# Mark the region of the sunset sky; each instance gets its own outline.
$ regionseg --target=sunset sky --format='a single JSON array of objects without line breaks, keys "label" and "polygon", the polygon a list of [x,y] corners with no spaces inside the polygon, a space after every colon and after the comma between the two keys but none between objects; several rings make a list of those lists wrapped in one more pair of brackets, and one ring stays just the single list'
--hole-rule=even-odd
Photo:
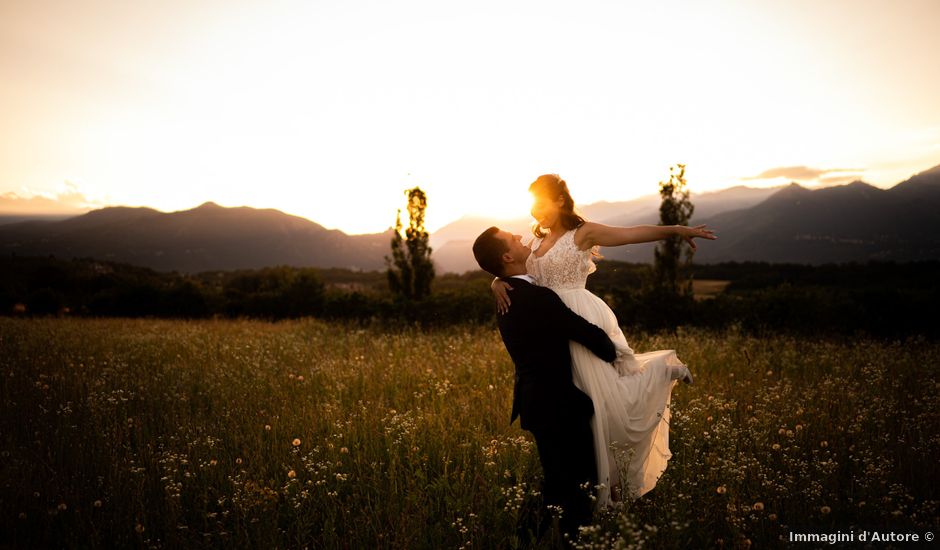
[{"label": "sunset sky", "polygon": [[655,192],[672,164],[684,162],[693,192],[739,185],[768,186],[795,180],[810,187],[859,179],[885,188],[940,162],[939,0],[644,1],[326,1],[226,0],[94,1],[0,0],[0,195],[57,197],[65,204],[150,206],[165,211],[188,209],[210,199],[224,206],[274,207],[350,233],[382,231],[392,224],[405,188],[420,184],[429,195],[428,226],[432,230],[465,214],[524,216],[530,204],[526,185],[542,173],[557,172],[568,181],[576,201],[623,200]]}]

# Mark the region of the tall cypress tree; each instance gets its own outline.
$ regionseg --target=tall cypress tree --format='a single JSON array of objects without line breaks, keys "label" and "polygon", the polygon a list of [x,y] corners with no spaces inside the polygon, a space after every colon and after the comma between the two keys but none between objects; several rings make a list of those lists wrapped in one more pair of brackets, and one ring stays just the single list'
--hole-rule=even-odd
[{"label": "tall cypress tree", "polygon": [[[658,243],[655,250],[654,275],[655,285],[665,294],[691,296],[692,292],[691,275],[687,282],[679,283],[680,258],[684,248],[685,258],[681,265],[686,266],[691,265],[692,249],[680,236],[671,236]],[[662,200],[660,207],[660,225],[687,225],[694,211],[694,206],[690,200],[685,177],[685,164],[677,164],[678,170],[674,171],[674,167],[670,167],[670,177],[668,181],[659,183],[659,190]]]},{"label": "tall cypress tree", "polygon": [[392,257],[385,257],[388,268],[387,275],[390,290],[397,296],[406,300],[420,300],[430,295],[432,281],[436,273],[431,258],[432,249],[429,245],[429,235],[424,226],[424,221],[427,204],[426,194],[418,187],[404,191],[407,197],[408,227],[402,236],[401,209],[397,211],[395,229],[391,244]]}]

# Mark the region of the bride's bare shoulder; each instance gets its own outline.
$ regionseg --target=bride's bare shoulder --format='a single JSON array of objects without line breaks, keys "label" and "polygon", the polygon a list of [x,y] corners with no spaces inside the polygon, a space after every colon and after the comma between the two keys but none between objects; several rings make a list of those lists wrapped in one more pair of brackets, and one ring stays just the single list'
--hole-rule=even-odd
[{"label": "bride's bare shoulder", "polygon": [[588,250],[595,244],[594,240],[596,235],[597,229],[602,225],[597,223],[589,221],[585,221],[580,227],[576,228],[573,235],[575,244],[579,250]]}]

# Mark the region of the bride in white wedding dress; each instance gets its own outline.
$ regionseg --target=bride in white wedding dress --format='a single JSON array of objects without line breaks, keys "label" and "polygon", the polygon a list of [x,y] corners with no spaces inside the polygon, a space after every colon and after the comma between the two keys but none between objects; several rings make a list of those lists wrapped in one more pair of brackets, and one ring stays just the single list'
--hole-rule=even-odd
[{"label": "bride in white wedding dress", "polygon": [[[592,425],[594,436],[599,486],[596,494],[598,508],[609,505],[612,494],[616,501],[621,482],[633,498],[638,498],[654,487],[671,456],[668,443],[671,391],[679,379],[692,383],[691,372],[672,349],[637,353],[630,348],[613,312],[605,302],[585,288],[587,276],[596,270],[592,257],[599,246],[614,246],[659,240],[674,235],[682,237],[694,248],[693,237],[716,239],[712,232],[703,226],[655,226],[613,227],[586,221],[574,212],[574,204],[564,180],[554,174],[540,176],[529,188],[535,200],[531,213],[537,222],[533,236],[523,241],[532,251],[526,263],[528,273],[539,285],[552,289],[570,309],[606,331],[618,350],[617,370],[576,342],[570,342],[572,361],[573,383],[593,399],[595,410]],[[492,286],[501,313],[511,306],[511,286],[495,279]]]}]

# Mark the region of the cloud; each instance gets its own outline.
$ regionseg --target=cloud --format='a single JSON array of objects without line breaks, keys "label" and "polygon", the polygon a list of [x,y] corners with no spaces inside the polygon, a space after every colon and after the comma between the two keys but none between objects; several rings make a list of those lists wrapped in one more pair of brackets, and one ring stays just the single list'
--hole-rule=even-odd
[{"label": "cloud", "polygon": [[[851,168],[845,169],[841,168],[831,169],[818,169],[805,166],[793,166],[789,167],[780,167],[769,169],[758,175],[741,178],[744,180],[755,180],[779,178],[785,178],[791,180],[808,181],[824,179],[828,182],[835,179],[840,179],[849,178],[849,180],[856,179],[858,174],[862,173],[865,170]],[[839,173],[844,175],[831,176],[824,178],[820,177],[831,173]],[[855,175],[846,175],[843,173],[849,173]]]},{"label": "cloud", "polygon": [[9,214],[62,214],[83,213],[102,206],[84,196],[73,182],[65,182],[65,189],[53,194],[47,193],[27,191],[27,196],[22,196],[14,192],[8,192],[0,195],[0,213]]}]

